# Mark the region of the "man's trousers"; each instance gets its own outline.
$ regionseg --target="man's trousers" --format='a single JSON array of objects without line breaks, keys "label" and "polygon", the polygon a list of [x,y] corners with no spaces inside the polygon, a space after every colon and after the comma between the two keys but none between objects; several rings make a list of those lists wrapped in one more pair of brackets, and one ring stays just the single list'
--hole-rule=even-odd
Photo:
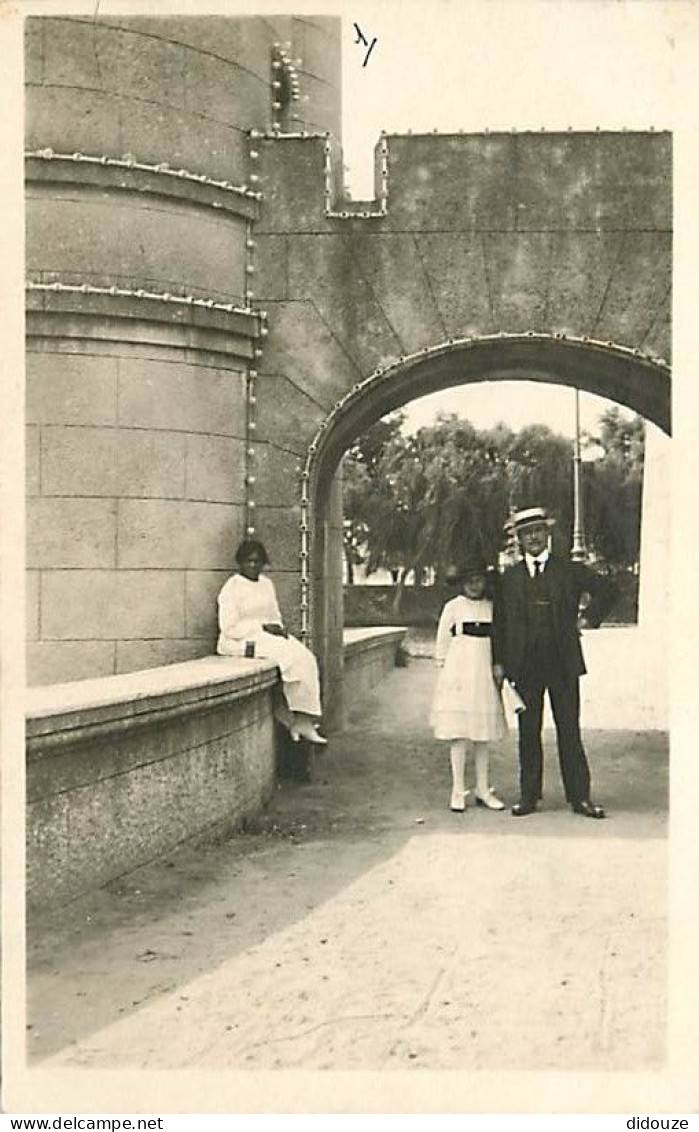
[{"label": "man's trousers", "polygon": [[541,799],[543,782],[543,755],[541,738],[544,692],[548,690],[556,729],[559,761],[566,799],[571,804],[589,800],[590,792],[590,772],[581,737],[579,718],[580,712],[579,679],[562,674],[546,673],[543,668],[530,670],[525,678],[517,680],[517,688],[526,705],[526,710],[518,715],[521,799],[530,804]]}]

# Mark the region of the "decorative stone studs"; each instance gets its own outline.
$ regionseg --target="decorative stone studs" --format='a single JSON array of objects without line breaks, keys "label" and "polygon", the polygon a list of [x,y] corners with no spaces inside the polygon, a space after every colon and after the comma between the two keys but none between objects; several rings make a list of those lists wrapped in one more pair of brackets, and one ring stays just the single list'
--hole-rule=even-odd
[{"label": "decorative stone studs", "polygon": [[159,292],[138,288],[119,287],[115,284],[99,286],[84,282],[71,284],[66,284],[58,280],[48,283],[28,280],[26,286],[28,290],[38,290],[113,297],[129,298],[141,301],[146,300],[170,304],[194,306],[226,313],[250,315],[250,308],[236,306],[231,303],[225,303],[209,298],[194,298],[190,295],[176,295],[169,292]]},{"label": "decorative stone studs", "polygon": [[271,71],[271,81],[273,120],[273,129],[276,133],[282,129],[283,117],[288,114],[292,103],[300,101],[300,79],[297,67],[301,60],[293,61],[285,47],[278,43],[274,43],[272,48]]}]

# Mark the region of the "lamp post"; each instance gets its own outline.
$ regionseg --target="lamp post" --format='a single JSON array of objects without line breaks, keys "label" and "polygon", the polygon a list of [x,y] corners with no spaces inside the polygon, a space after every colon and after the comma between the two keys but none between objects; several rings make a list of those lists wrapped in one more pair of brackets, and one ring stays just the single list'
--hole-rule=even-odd
[{"label": "lamp post", "polygon": [[575,561],[584,561],[587,557],[587,549],[585,544],[583,491],[582,476],[582,461],[580,437],[580,390],[575,388],[575,430],[573,463],[574,483],[574,508],[573,539],[571,551],[571,558]]}]

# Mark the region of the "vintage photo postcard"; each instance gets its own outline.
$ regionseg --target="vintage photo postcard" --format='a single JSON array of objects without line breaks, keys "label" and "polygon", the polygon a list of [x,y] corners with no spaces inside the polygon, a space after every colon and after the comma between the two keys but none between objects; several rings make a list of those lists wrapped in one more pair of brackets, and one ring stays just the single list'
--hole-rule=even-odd
[{"label": "vintage photo postcard", "polygon": [[697,11],[689,4],[649,0],[265,3],[28,0],[2,9],[5,168],[1,626],[4,1110],[13,1113],[694,1113],[697,1103],[696,607],[697,409],[694,386]]}]

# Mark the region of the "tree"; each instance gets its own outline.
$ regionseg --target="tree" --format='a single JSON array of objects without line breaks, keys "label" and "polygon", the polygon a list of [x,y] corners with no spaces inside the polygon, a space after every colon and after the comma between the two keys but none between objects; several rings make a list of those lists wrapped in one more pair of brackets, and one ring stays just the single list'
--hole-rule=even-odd
[{"label": "tree", "polygon": [[591,549],[613,569],[628,569],[635,566],[639,559],[645,435],[644,420],[639,416],[630,417],[623,415],[618,406],[612,406],[600,416],[598,435],[589,438],[604,451],[602,457],[585,468],[585,507],[587,540]]},{"label": "tree", "polygon": [[368,510],[369,530],[367,568],[370,572],[382,567],[392,571],[401,589],[411,569],[420,575],[424,567],[425,553],[423,523],[423,507],[426,490],[423,462],[418,435],[406,437],[397,433],[386,443],[376,467],[375,488]]},{"label": "tree", "polygon": [[397,413],[377,421],[370,429],[355,440],[343,458],[343,501],[344,511],[343,542],[348,582],[352,582],[354,578],[354,567],[365,561],[365,548],[369,532],[369,521],[374,526],[379,519],[380,501],[384,499],[387,513],[390,501],[386,497],[385,486],[380,468],[384,450],[400,432],[404,419],[403,414]]},{"label": "tree", "polygon": [[545,507],[557,520],[553,538],[560,553],[567,554],[571,544],[573,521],[573,445],[569,439],[553,432],[549,427],[543,424],[531,424],[517,432],[509,452],[509,458],[514,463],[516,482],[512,491],[512,505],[515,510],[537,505]]},{"label": "tree", "polygon": [[[558,520],[553,536],[560,552],[567,554],[571,546],[573,513],[573,442],[539,423],[514,432],[503,423],[483,431],[453,414],[438,416],[434,423],[405,436],[400,414],[379,422],[353,445],[345,459],[346,551],[350,578],[350,556],[364,557],[368,572],[384,567],[393,572],[397,585],[395,612],[399,607],[403,588],[411,571],[419,583],[432,570],[439,581],[450,566],[474,552],[494,562],[503,544],[503,526],[511,510],[543,504]],[[638,554],[643,448],[643,421],[624,418],[618,409],[611,409],[601,417],[598,442],[604,454],[591,471],[587,489],[589,540],[598,555],[613,568],[636,560]]]},{"label": "tree", "polygon": [[623,415],[619,406],[613,404],[599,418],[599,436],[595,439],[605,451],[605,457],[616,460],[628,469],[642,472],[645,446],[645,425],[642,417],[637,414],[631,417]]},{"label": "tree", "polygon": [[440,578],[449,565],[471,552],[491,559],[498,551],[504,521],[507,516],[507,487],[504,464],[497,457],[492,436],[487,433],[479,433],[470,422],[451,415],[441,415],[433,425],[418,432],[427,488],[423,506],[423,521],[428,537],[431,564]]},{"label": "tree", "polygon": [[373,468],[374,491],[363,512],[367,530],[367,567],[370,572],[382,566],[396,573],[397,589],[395,606],[397,611],[407,577],[411,572],[420,581],[431,568],[440,579],[450,565],[472,551],[493,559],[500,546],[504,521],[508,512],[508,489],[505,464],[496,449],[512,442],[512,434],[502,426],[489,433],[479,433],[469,421],[442,415],[431,425],[408,437],[396,431],[383,446]]},{"label": "tree", "polygon": [[347,581],[352,584],[354,580],[354,568],[364,561],[363,548],[368,537],[367,508],[373,489],[371,478],[364,464],[355,459],[345,458],[343,465],[342,482],[344,516],[343,521],[343,544],[346,566]]}]

